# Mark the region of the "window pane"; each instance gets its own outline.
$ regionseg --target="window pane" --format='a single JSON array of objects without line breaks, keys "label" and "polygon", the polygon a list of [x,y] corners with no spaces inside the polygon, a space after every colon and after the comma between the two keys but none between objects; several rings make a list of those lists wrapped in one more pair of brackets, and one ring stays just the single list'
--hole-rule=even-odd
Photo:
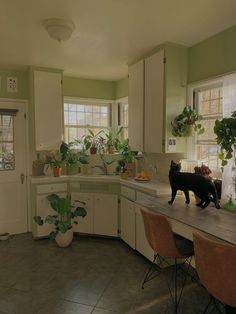
[{"label": "window pane", "polygon": [[202,120],[201,123],[205,130],[203,134],[198,136],[198,141],[215,141],[216,137],[214,130],[215,120],[211,119],[207,120]]},{"label": "window pane", "polygon": [[14,117],[9,115],[10,116],[4,115],[0,115],[0,170],[13,170],[15,169],[14,150],[14,132],[13,125]]}]

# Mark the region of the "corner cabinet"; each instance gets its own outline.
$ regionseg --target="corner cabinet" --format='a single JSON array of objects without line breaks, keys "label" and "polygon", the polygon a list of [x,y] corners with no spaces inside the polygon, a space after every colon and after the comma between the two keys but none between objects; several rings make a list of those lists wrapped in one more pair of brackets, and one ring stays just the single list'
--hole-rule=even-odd
[{"label": "corner cabinet", "polygon": [[30,124],[31,136],[31,144],[32,150],[41,151],[58,149],[62,140],[63,132],[63,106],[62,83],[62,71],[48,71],[31,69],[30,74],[30,99],[31,105],[30,116],[31,126]]},{"label": "corner cabinet", "polygon": [[[168,140],[174,136],[171,133],[171,122],[182,110],[186,103],[187,62],[187,48],[183,46],[169,43],[161,47],[157,52],[133,65],[129,66],[129,135],[131,148],[134,150],[141,150],[151,153],[169,153],[168,146]],[[175,153],[185,152],[185,140],[177,137],[177,143]]]},{"label": "corner cabinet", "polygon": [[129,142],[132,150],[137,151],[144,151],[143,141],[144,142],[143,132],[144,124],[143,116],[144,104],[144,61],[142,60],[137,63],[129,67],[129,112],[128,116],[129,134]]}]

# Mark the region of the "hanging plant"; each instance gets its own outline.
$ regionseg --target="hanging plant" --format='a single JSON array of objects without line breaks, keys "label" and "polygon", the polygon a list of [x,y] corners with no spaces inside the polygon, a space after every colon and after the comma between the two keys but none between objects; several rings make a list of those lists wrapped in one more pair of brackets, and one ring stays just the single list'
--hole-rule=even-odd
[{"label": "hanging plant", "polygon": [[187,137],[192,135],[193,130],[199,135],[203,133],[204,133],[204,129],[200,123],[198,122],[202,120],[202,117],[196,113],[198,112],[191,108],[191,106],[186,106],[183,110],[181,114],[176,117],[172,123],[171,121],[172,130],[172,134],[177,137]]},{"label": "hanging plant", "polygon": [[236,143],[236,111],[234,111],[231,116],[232,117],[223,118],[222,120],[218,120],[218,119],[215,121],[214,132],[216,135],[217,144],[220,145],[220,152],[219,157],[221,161],[223,167],[227,164],[230,159],[234,158],[234,163],[236,167],[236,159],[235,155]]}]

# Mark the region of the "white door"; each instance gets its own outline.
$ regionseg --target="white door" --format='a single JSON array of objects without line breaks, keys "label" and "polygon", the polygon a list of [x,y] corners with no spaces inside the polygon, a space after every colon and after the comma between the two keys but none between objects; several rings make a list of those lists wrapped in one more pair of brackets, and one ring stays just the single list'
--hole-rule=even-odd
[{"label": "white door", "polygon": [[25,115],[26,105],[22,102],[18,102],[0,101],[0,233],[7,232],[11,234],[22,233],[28,231],[27,218],[27,194],[26,171],[26,120]]}]

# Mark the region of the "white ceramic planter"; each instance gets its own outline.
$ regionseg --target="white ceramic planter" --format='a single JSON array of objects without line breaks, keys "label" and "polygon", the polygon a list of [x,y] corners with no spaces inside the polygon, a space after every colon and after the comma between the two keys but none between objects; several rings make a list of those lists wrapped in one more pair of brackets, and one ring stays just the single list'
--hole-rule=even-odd
[{"label": "white ceramic planter", "polygon": [[61,247],[68,247],[71,243],[73,239],[73,231],[74,230],[70,229],[65,233],[64,234],[60,232],[59,232],[56,237],[55,240],[58,246]]}]

